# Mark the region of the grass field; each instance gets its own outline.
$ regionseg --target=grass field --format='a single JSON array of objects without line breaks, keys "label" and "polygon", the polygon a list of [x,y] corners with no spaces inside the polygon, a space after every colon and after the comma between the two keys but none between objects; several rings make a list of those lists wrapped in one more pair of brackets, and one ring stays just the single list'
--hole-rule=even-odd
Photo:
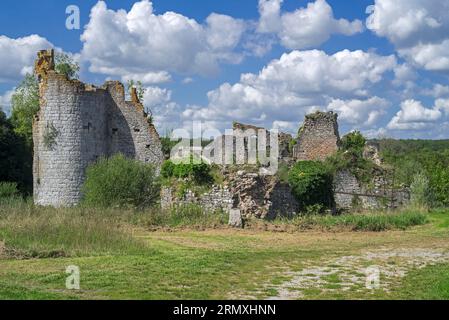
[{"label": "grass field", "polygon": [[[53,209],[39,209],[28,205],[0,207],[0,299],[413,299],[449,299],[449,211],[432,211],[423,220],[420,214],[407,212],[391,219],[371,217],[370,227],[382,225],[378,232],[365,231],[366,219],[349,217],[314,219],[314,223],[297,221],[286,228],[283,220],[270,224],[254,225],[248,230],[234,230],[216,224],[223,217],[197,221],[196,227],[186,227],[189,214],[166,220],[164,227],[153,227],[154,217],[124,212],[109,212],[100,217],[86,209],[57,210]],[[79,266],[81,273],[81,291],[72,291],[65,289],[66,269],[70,265]],[[366,267],[377,266],[380,271],[380,288],[371,290],[365,288]]]}]

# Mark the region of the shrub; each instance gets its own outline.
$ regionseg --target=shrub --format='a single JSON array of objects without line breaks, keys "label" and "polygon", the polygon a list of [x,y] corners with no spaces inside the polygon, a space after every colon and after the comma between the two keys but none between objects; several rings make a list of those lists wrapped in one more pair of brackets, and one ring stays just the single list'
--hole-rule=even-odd
[{"label": "shrub", "polygon": [[83,189],[84,193],[84,203],[90,206],[107,207],[113,206],[118,207],[148,207],[154,204],[158,200],[160,188],[153,166],[142,163],[138,161],[125,158],[126,157],[120,154],[108,159],[102,159],[87,168],[86,179]]},{"label": "shrub", "polygon": [[363,150],[366,144],[366,140],[364,136],[358,131],[354,131],[344,136],[341,140],[341,147],[344,151],[348,151],[356,153],[361,156],[363,152]]},{"label": "shrub", "polygon": [[332,178],[325,165],[320,162],[308,161],[303,161],[297,163],[289,172],[288,180],[294,195],[299,202],[302,210],[306,209],[308,206],[321,205],[325,208],[330,207],[332,202]]},{"label": "shrub", "polygon": [[19,192],[17,187],[17,183],[7,182],[0,182],[0,200],[4,199],[15,198],[19,197]]},{"label": "shrub", "polygon": [[411,195],[411,206],[418,208],[425,208],[429,206],[430,191],[429,186],[429,180],[424,173],[421,172],[414,175],[413,181],[410,187]]},{"label": "shrub", "polygon": [[184,179],[186,178],[197,184],[207,184],[212,183],[213,179],[211,172],[211,166],[203,162],[199,163],[194,163],[192,157],[188,163],[173,163],[172,161],[168,160],[163,164],[162,168],[161,173],[164,178],[172,178],[172,177]]},{"label": "shrub", "polygon": [[363,153],[366,142],[365,137],[358,131],[354,131],[344,136],[341,140],[340,150],[335,154],[326,159],[325,163],[329,171],[334,174],[339,171],[344,170],[348,170],[356,176],[358,180],[364,183],[369,183],[373,176],[373,171],[376,167],[372,160],[366,159],[363,157]]}]

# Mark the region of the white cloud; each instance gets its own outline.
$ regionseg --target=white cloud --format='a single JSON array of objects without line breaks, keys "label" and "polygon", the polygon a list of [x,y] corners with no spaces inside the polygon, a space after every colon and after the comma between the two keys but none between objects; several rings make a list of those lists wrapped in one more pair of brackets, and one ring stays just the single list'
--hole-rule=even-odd
[{"label": "white cloud", "polygon": [[449,71],[449,38],[440,43],[430,44],[421,44],[421,43],[409,48],[400,49],[398,50],[399,54],[407,59],[412,63],[426,70],[431,71]]},{"label": "white cloud", "polygon": [[443,114],[438,106],[435,106],[431,109],[423,107],[422,102],[411,99],[405,101],[401,103],[401,110],[395,115],[387,126],[388,129],[393,130],[421,130],[432,127],[434,124],[442,118]]},{"label": "white cloud", "polygon": [[0,82],[15,82],[21,79],[27,73],[33,73],[33,64],[39,50],[47,49],[54,46],[46,39],[37,35],[32,35],[25,37],[14,39],[1,35],[0,36]]},{"label": "white cloud", "polygon": [[445,97],[449,96],[449,86],[445,86],[440,84],[434,84],[434,86],[430,89],[426,89],[422,91],[423,94],[429,96],[431,96],[435,98]]},{"label": "white cloud", "polygon": [[280,31],[282,27],[280,10],[283,0],[259,0],[259,8],[260,18],[258,26],[257,31],[263,33],[275,33]]},{"label": "white cloud", "polygon": [[445,0],[376,0],[374,5],[369,7],[367,11],[370,14],[366,22],[367,28],[371,30],[378,35],[389,39],[396,47],[400,55],[405,58],[411,63],[423,69],[434,71],[449,71],[449,2]]},{"label": "white cloud", "polygon": [[168,72],[164,71],[160,71],[158,72],[152,72],[137,74],[126,74],[121,77],[122,81],[123,82],[127,82],[131,80],[136,81],[140,81],[145,85],[159,84],[171,81],[171,76]]},{"label": "white cloud", "polygon": [[[187,118],[206,121],[215,121],[224,125],[233,120],[271,126],[275,120],[277,126],[292,121],[300,123],[304,114],[317,109],[325,109],[333,99],[353,99],[368,94],[371,86],[382,80],[385,73],[394,69],[397,64],[394,56],[383,57],[372,53],[345,50],[329,56],[324,51],[312,50],[310,51],[293,51],[287,54],[283,54],[280,59],[272,61],[257,74],[243,74],[239,82],[233,85],[226,83],[208,93],[209,103],[207,107],[191,107],[186,109],[183,114],[183,118]],[[364,124],[371,124],[381,115],[381,111],[375,109],[375,104],[379,103],[379,108],[384,108],[386,103],[378,97],[367,101],[351,102],[350,106],[359,107],[357,120]]]},{"label": "white cloud", "polygon": [[283,1],[277,0],[259,0],[259,9],[261,17],[259,22],[258,31],[264,33],[277,33],[283,46],[290,49],[302,49],[315,47],[320,45],[328,40],[332,34],[354,35],[363,31],[363,25],[361,21],[355,20],[351,22],[345,19],[335,19],[332,8],[325,0],[317,0],[312,3],[308,3],[307,7],[298,9],[292,12],[280,13],[280,8]]},{"label": "white cloud", "polygon": [[243,59],[241,55],[234,52],[234,48],[238,45],[245,27],[243,22],[228,16],[212,14],[208,17],[205,24],[201,24],[194,20],[174,12],[169,12],[159,15],[154,13],[152,4],[149,0],[144,0],[134,4],[130,11],[120,10],[115,11],[108,9],[104,1],[100,1],[92,8],[89,21],[84,32],[81,37],[83,44],[82,57],[90,63],[90,71],[99,73],[129,77],[138,74],[152,74],[162,72],[175,72],[183,74],[212,74],[218,71],[220,62],[238,63]]},{"label": "white cloud", "polygon": [[194,79],[190,77],[187,77],[183,79],[182,82],[184,84],[189,84],[194,82]]},{"label": "white cloud", "polygon": [[156,87],[147,87],[146,89],[145,87],[144,100],[144,104],[149,107],[152,108],[156,107],[162,104],[168,103],[171,99],[172,92],[169,90],[164,88]]},{"label": "white cloud", "polygon": [[350,100],[333,99],[327,107],[328,110],[337,112],[341,121],[355,126],[359,128],[364,127],[372,126],[376,124],[382,116],[386,115],[386,109],[391,105],[388,101],[382,98],[376,96],[365,100],[354,99]]},{"label": "white cloud", "polygon": [[2,95],[0,95],[0,110],[4,112],[7,116],[9,116],[11,112],[11,102],[12,96],[14,93],[14,89],[7,91]]}]

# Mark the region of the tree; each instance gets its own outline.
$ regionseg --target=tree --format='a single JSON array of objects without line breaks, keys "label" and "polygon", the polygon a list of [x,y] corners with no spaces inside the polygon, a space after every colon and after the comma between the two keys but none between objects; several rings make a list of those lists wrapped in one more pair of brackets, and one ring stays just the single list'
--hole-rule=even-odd
[{"label": "tree", "polygon": [[14,127],[15,132],[26,140],[27,143],[31,148],[32,144],[32,127],[33,119],[39,108],[39,87],[38,82],[35,76],[30,74],[27,74],[21,84],[16,89],[12,97],[12,107],[11,122]]},{"label": "tree", "polygon": [[350,133],[349,133],[342,138],[341,141],[341,147],[343,150],[348,152],[358,157],[362,157],[363,151],[366,144],[366,140],[364,136],[358,131],[354,131]]},{"label": "tree", "polygon": [[68,55],[60,52],[55,54],[55,70],[57,73],[65,75],[68,79],[78,79],[79,76],[78,73],[80,69],[79,65],[75,60],[74,62],[73,58]]},{"label": "tree", "polygon": [[0,181],[15,182],[18,184],[20,190],[25,193],[31,191],[32,173],[31,174],[32,166],[32,160],[24,139],[16,134],[10,121],[7,119],[5,114],[0,109]]}]

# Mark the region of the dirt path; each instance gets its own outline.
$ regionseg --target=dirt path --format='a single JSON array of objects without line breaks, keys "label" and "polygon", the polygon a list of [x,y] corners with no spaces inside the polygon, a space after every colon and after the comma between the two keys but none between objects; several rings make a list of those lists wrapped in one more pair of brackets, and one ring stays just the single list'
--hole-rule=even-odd
[{"label": "dirt path", "polygon": [[[335,294],[350,290],[356,292],[366,291],[372,289],[380,289],[388,292],[391,285],[399,279],[407,275],[409,271],[440,263],[449,263],[449,250],[445,249],[423,248],[384,248],[364,252],[360,255],[354,255],[344,256],[324,261],[319,265],[311,264],[299,272],[288,272],[283,275],[292,279],[278,285],[266,285],[267,289],[275,290],[278,294],[268,300],[288,300],[304,298],[307,291],[313,290],[324,293]],[[377,273],[379,277],[375,278]]]}]

